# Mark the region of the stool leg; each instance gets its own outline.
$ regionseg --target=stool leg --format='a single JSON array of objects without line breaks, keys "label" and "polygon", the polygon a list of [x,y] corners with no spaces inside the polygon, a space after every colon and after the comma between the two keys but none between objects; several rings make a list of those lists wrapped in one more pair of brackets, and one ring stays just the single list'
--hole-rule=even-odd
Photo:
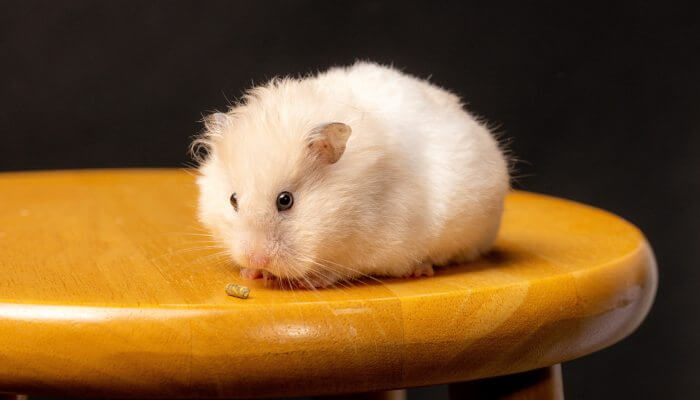
[{"label": "stool leg", "polygon": [[315,400],[406,400],[406,390],[392,390],[390,391],[383,391],[377,392],[361,393],[346,395],[335,396],[319,397],[314,397]]},{"label": "stool leg", "polygon": [[450,400],[475,399],[529,400],[563,400],[564,396],[561,369],[561,365],[557,364],[553,366],[516,374],[465,382],[450,384],[448,388]]}]

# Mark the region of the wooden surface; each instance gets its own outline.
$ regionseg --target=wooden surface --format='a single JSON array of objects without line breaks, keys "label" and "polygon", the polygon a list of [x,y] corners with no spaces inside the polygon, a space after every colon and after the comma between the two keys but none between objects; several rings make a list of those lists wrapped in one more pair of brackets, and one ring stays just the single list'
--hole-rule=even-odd
[{"label": "wooden surface", "polygon": [[[440,270],[431,278],[366,282],[355,287],[310,291],[282,291],[241,281],[235,268],[215,254],[220,250],[209,248],[195,219],[196,192],[193,175],[180,170],[102,170],[90,171],[0,174],[0,391],[84,395],[242,397],[346,393],[454,382],[537,369],[584,355],[610,345],[632,332],[644,318],[653,300],[657,282],[655,261],[645,238],[634,226],[611,214],[572,202],[528,193],[513,193],[507,201],[503,227],[494,253],[477,263]],[[228,282],[246,283],[252,290],[247,301],[226,296],[223,288]]]},{"label": "wooden surface", "polygon": [[561,368],[559,364],[553,366],[511,375],[502,376],[459,383],[449,384],[449,400],[470,400],[479,399],[502,400],[564,400],[564,395]]}]

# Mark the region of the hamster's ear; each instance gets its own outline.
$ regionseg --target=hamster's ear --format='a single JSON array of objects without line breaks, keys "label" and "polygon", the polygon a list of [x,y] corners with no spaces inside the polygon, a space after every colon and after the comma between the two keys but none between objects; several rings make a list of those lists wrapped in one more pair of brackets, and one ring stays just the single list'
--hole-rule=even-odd
[{"label": "hamster's ear", "polygon": [[197,163],[202,164],[208,159],[214,147],[223,137],[223,133],[230,122],[229,118],[226,114],[218,112],[205,116],[203,120],[205,128],[202,133],[195,137],[190,146],[190,154]]},{"label": "hamster's ear", "polygon": [[345,151],[347,141],[351,134],[351,127],[345,124],[338,122],[334,122],[321,125],[311,131],[308,140],[308,146],[312,154],[324,162],[331,164],[337,162]]}]

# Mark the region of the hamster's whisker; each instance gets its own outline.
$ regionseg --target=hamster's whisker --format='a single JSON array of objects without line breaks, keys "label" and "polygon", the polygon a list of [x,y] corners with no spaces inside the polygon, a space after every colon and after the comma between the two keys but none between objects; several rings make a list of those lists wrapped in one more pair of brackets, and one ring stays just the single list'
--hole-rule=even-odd
[{"label": "hamster's whisker", "polygon": [[[304,279],[309,286],[313,286],[309,280],[306,276],[309,273],[313,273],[318,277],[324,278],[324,276],[320,275],[314,271],[312,270],[307,271],[307,274],[301,274],[298,267],[294,266],[296,267],[293,267],[295,274],[300,276],[301,277],[296,279]],[[311,260],[303,259],[297,256],[298,257],[294,257],[295,261],[300,262],[314,262]]]},{"label": "hamster's whisker", "polygon": [[194,227],[190,227],[187,231],[175,231],[167,232],[171,234],[183,235],[200,234],[204,234],[210,236],[214,236],[212,233],[204,229]]},{"label": "hamster's whisker", "polygon": [[214,235],[206,230],[200,228],[192,227],[187,228],[192,230],[184,231],[175,231],[163,232],[164,235],[187,236],[199,235],[204,236],[213,237]]},{"label": "hamster's whisker", "polygon": [[[335,274],[333,274],[331,269],[321,270],[319,271],[311,269],[308,272],[314,275],[322,280],[329,279],[330,277],[331,281],[330,286],[339,286],[343,288],[350,289],[351,287],[343,283],[343,278],[341,278]],[[323,272],[330,272],[332,273],[324,276]],[[321,264],[314,263],[325,268],[329,268]],[[336,280],[331,278],[337,278]]]},{"label": "hamster's whisker", "polygon": [[[287,275],[285,277],[286,285],[289,289],[290,292],[294,292],[295,289],[291,278]],[[296,266],[290,264],[286,265],[295,273],[297,273],[297,269]]]},{"label": "hamster's whisker", "polygon": [[199,243],[191,243],[191,245],[186,247],[182,246],[184,247],[174,249],[174,250],[193,249],[199,249],[206,250],[210,249],[225,250],[227,249],[226,246],[223,246],[217,243],[210,243],[203,242]]},{"label": "hamster's whisker", "polygon": [[[200,251],[215,250],[224,250],[224,248],[220,246],[207,245],[205,246],[201,246],[189,247],[177,249],[172,249],[158,256],[151,258],[154,260],[158,258],[162,258],[170,256],[180,256],[184,254],[189,253]],[[218,252],[214,254],[219,254],[222,252]]]},{"label": "hamster's whisker", "polygon": [[[317,262],[309,258],[299,259],[299,261],[303,261],[311,263],[323,268],[319,271],[311,270],[307,271],[324,280],[329,278],[338,278],[332,281],[332,286],[337,284],[341,286],[349,289],[350,287],[343,284],[341,281],[343,278],[339,277],[338,275],[333,273],[334,271],[328,266]],[[322,272],[328,272],[331,274],[326,275],[322,274]]]},{"label": "hamster's whisker", "polygon": [[290,276],[285,276],[286,284],[286,285],[290,292],[294,292],[294,288],[291,279],[288,277]]},{"label": "hamster's whisker", "polygon": [[[319,271],[312,270],[308,270],[305,274],[300,274],[299,268],[296,265],[291,268],[294,269],[295,274],[300,276],[299,280],[304,279],[306,283],[310,286],[314,286],[310,281],[306,275],[311,274],[323,281],[329,278],[327,277],[329,276],[321,274]],[[290,251],[286,251],[287,255],[291,258],[297,263],[301,263],[305,262],[315,264],[319,266],[327,268],[327,267],[312,260],[311,259],[300,254],[299,253],[295,254]],[[325,270],[320,271],[325,273]]]},{"label": "hamster's whisker", "polygon": [[324,275],[320,273],[323,272],[332,272],[328,266],[322,264],[315,261],[308,257],[307,257],[299,255],[298,256],[294,258],[299,262],[304,262],[313,264],[323,268],[321,271],[309,270],[308,273],[312,273],[321,278],[328,278],[328,275]]},{"label": "hamster's whisker", "polygon": [[329,260],[326,260],[322,258],[317,258],[320,260],[341,268],[345,268],[347,270],[358,274],[362,277],[371,279],[379,283],[384,283],[384,282],[377,278],[373,276],[360,272],[360,271],[344,265],[333,262]]},{"label": "hamster's whisker", "polygon": [[[377,282],[378,283],[383,284],[384,282],[377,278],[350,267],[321,258],[317,258],[317,260],[331,264],[334,266],[338,267],[359,275],[364,278],[368,278]],[[331,267],[332,266],[321,264],[319,263],[309,257],[297,252],[296,253],[296,257],[304,257],[299,261],[304,261],[309,262],[315,264],[324,268],[330,272],[334,272]],[[361,280],[356,280],[364,284],[368,283]],[[289,253],[292,254],[292,249],[289,249]]]},{"label": "hamster's whisker", "polygon": [[200,236],[204,237],[213,238],[214,236],[215,235],[204,233],[181,233],[178,235],[195,236]]},{"label": "hamster's whisker", "polygon": [[[225,250],[218,252],[200,257],[195,257],[195,262],[202,263],[213,263],[214,266],[224,265],[230,262],[230,257],[227,251]],[[190,253],[200,249],[184,249],[182,250],[168,253],[158,256],[150,258],[149,261],[153,262],[157,262],[158,259],[162,259],[166,257],[183,257],[185,253]]]},{"label": "hamster's whisker", "polygon": [[[295,292],[295,284],[293,280],[289,275],[285,275],[284,278],[286,282],[286,284],[291,292]],[[290,269],[295,275],[299,275],[299,268],[293,263],[286,263],[286,267]]]},{"label": "hamster's whisker", "polygon": [[227,250],[207,255],[199,258],[200,260],[205,261],[230,261],[229,256],[230,258],[230,255]]},{"label": "hamster's whisker", "polygon": [[217,246],[221,248],[225,248],[227,246],[224,246],[221,242],[213,240],[192,240],[185,243],[182,243],[177,246],[181,247],[193,245],[202,245]]},{"label": "hamster's whisker", "polygon": [[222,248],[225,247],[221,242],[215,240],[211,240],[203,239],[201,240],[191,240],[187,242],[182,244],[183,245],[196,244],[200,244],[217,245]]},{"label": "hamster's whisker", "polygon": [[187,253],[203,251],[208,250],[219,250],[226,251],[228,250],[224,250],[222,247],[216,246],[201,246],[197,247],[192,247],[190,248],[176,249],[167,254],[172,254],[174,255]]},{"label": "hamster's whisker", "polygon": [[317,294],[318,290],[316,288],[306,276],[307,275],[300,275],[300,278],[304,280],[306,283],[307,284],[306,289],[311,290]]},{"label": "hamster's whisker", "polygon": [[212,241],[192,241],[182,245],[200,245],[210,247],[214,247],[223,249],[227,247],[219,243]]}]

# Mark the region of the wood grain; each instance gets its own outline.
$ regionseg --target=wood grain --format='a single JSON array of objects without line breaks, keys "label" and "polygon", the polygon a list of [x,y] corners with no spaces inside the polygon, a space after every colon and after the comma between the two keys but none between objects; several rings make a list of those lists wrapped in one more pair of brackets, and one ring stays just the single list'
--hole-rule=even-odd
[{"label": "wood grain", "polygon": [[[95,170],[0,174],[0,391],[65,395],[191,397],[260,397],[341,394],[463,381],[530,370],[560,363],[607,347],[631,333],[645,317],[656,290],[656,266],[650,247],[641,232],[629,223],[606,212],[569,201],[528,193],[513,193],[508,197],[502,230],[494,253],[474,263],[441,270],[432,278],[361,283],[355,287],[312,291],[281,291],[240,280],[236,270],[211,247],[195,219],[196,193],[193,176],[182,170]],[[223,289],[228,282],[243,283],[252,289],[247,301],[227,296]]]}]

